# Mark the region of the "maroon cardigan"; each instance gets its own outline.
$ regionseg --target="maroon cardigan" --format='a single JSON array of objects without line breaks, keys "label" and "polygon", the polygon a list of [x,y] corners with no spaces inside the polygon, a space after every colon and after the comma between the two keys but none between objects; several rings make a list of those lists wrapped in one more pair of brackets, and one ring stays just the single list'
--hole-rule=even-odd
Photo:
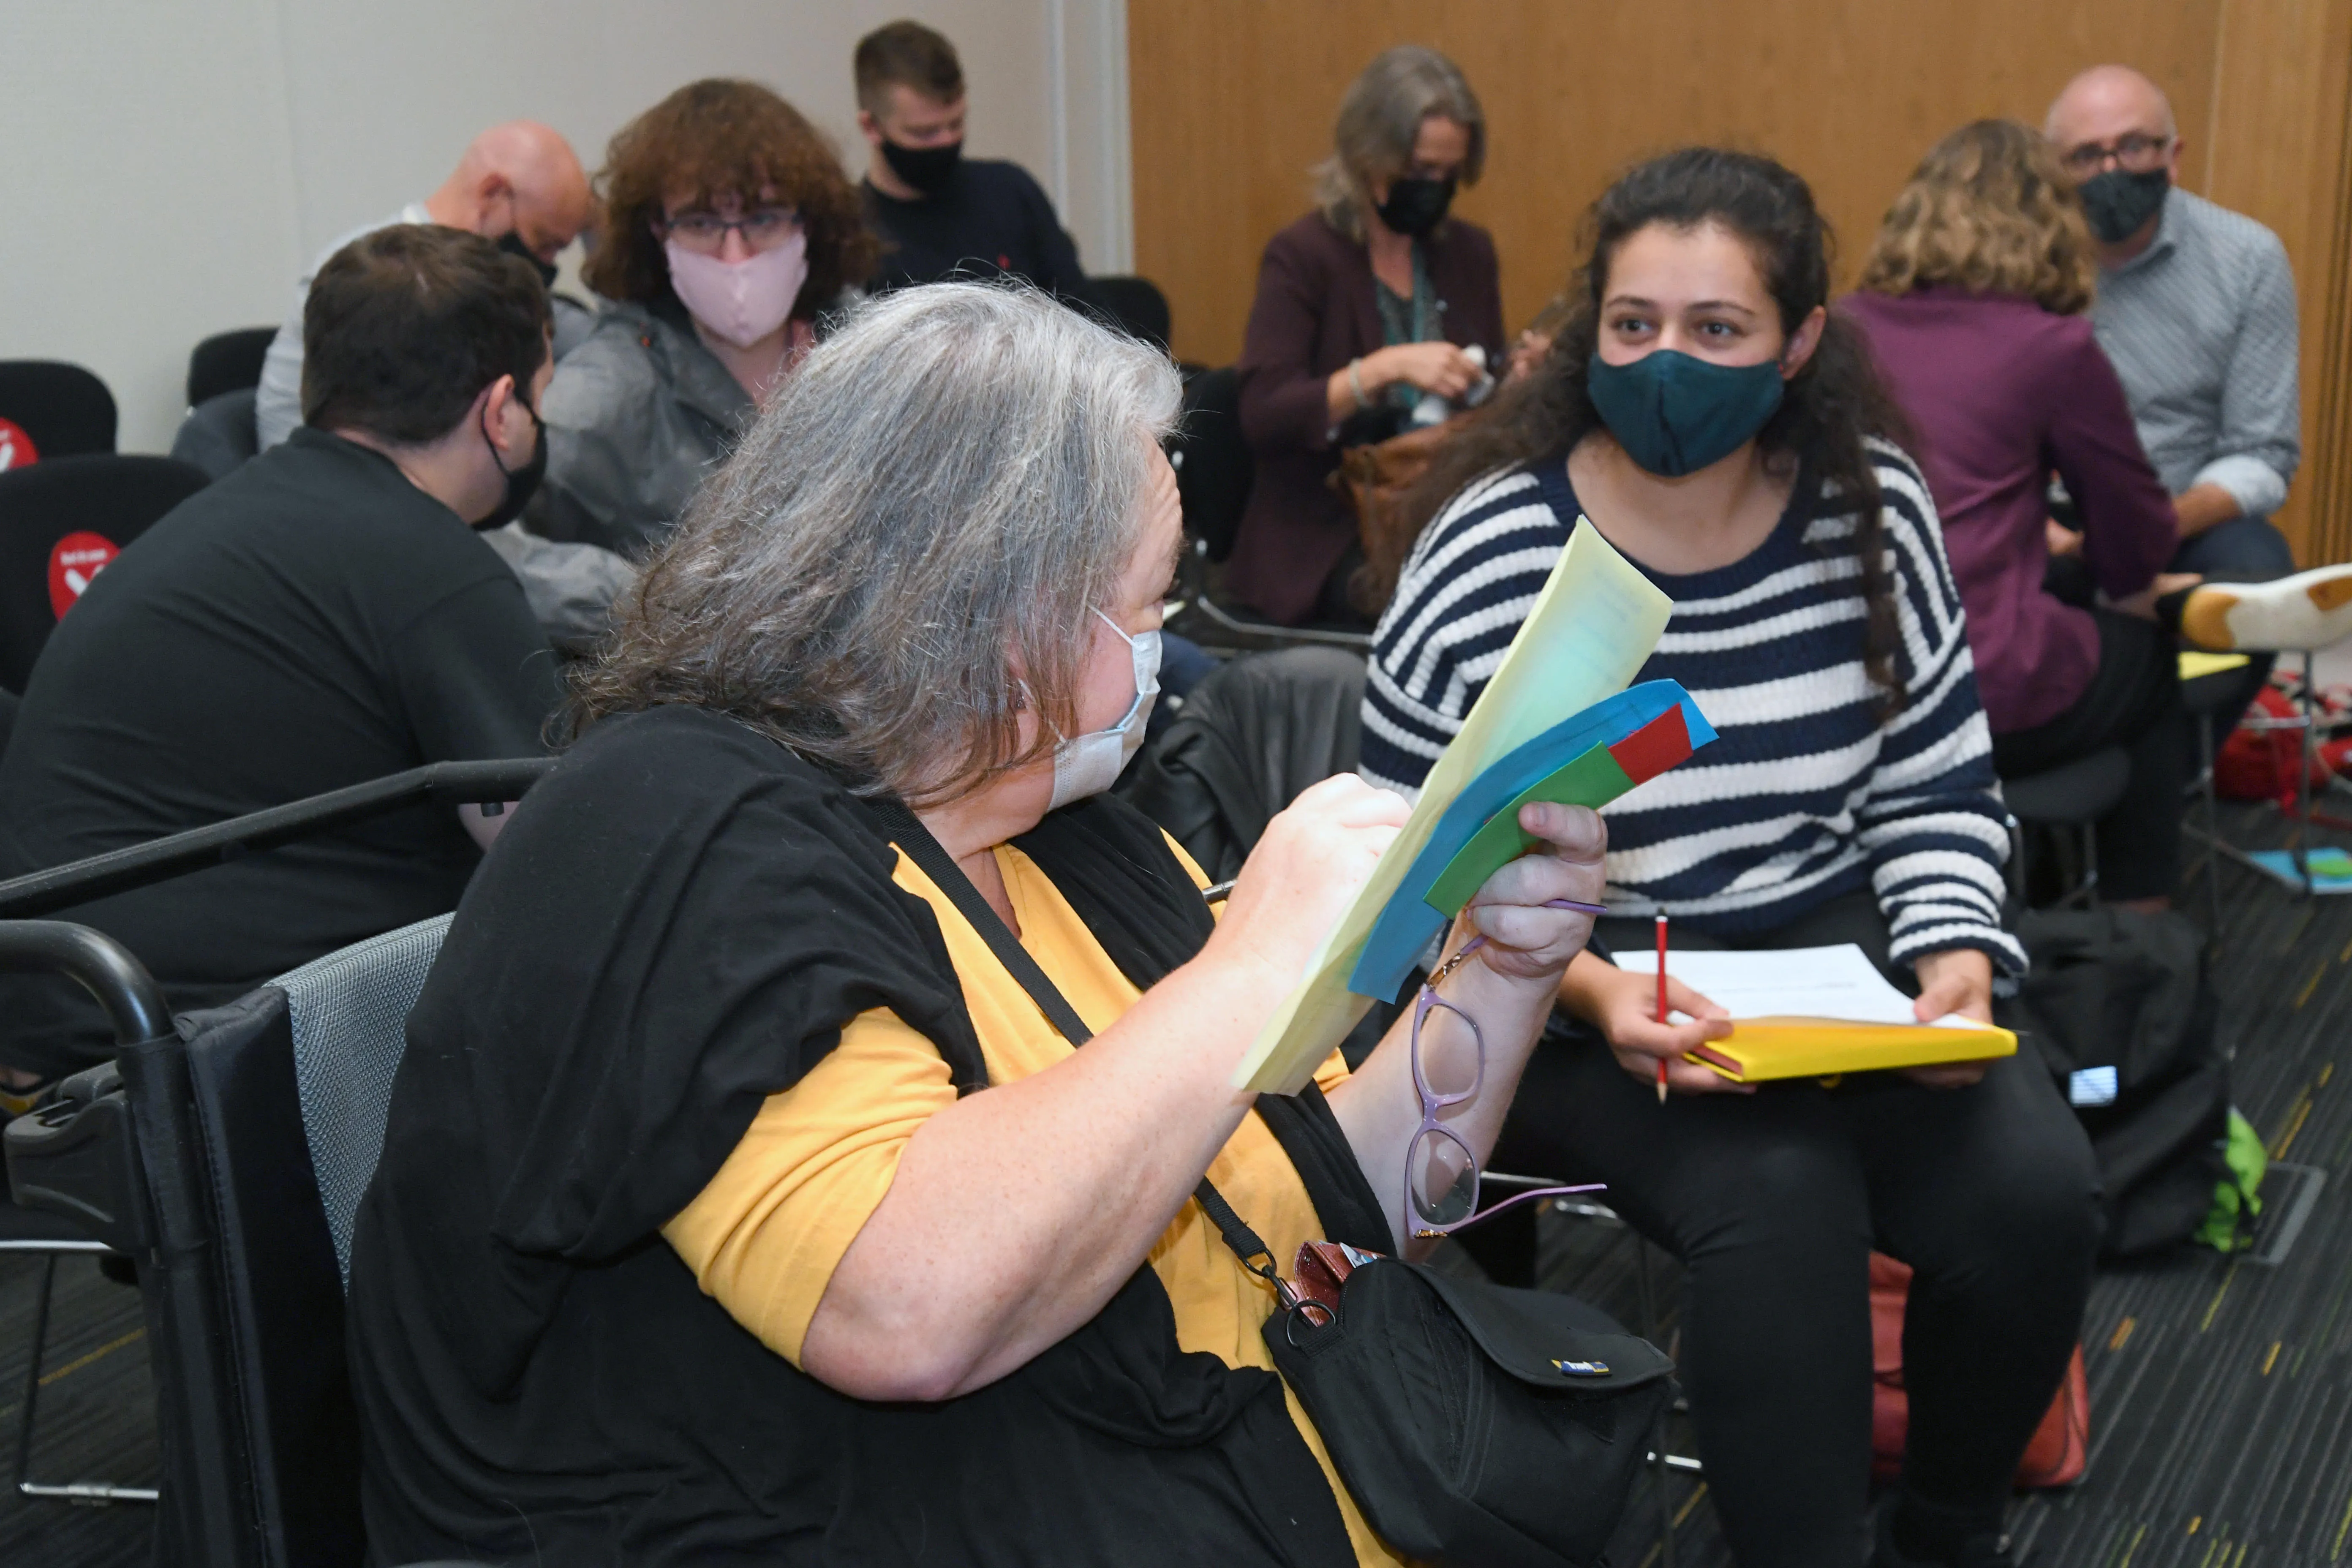
[{"label": "maroon cardigan", "polygon": [[[1357,535],[1352,510],[1325,481],[1338,465],[1326,389],[1330,374],[1385,344],[1367,247],[1339,233],[1318,214],[1308,214],[1277,233],[1266,245],[1239,369],[1241,428],[1256,458],[1254,484],[1227,572],[1226,584],[1237,597],[1276,623],[1297,626],[1312,614],[1324,582]],[[1460,345],[1480,344],[1499,372],[1504,342],[1498,269],[1492,239],[1485,228],[1451,218],[1428,241],[1428,268],[1446,340]]]},{"label": "maroon cardigan", "polygon": [[2100,588],[2118,599],[2146,588],[2172,555],[2178,542],[2174,508],[2142,448],[2121,384],[2084,316],[2055,316],[2026,299],[1934,286],[1899,297],[1858,290],[1839,301],[1839,311],[1863,330],[1888,387],[1916,431],[1916,455],[1929,486],[1962,601],[1981,700],[1994,735],[2034,729],[2063,714],[2088,690],[2101,657],[2093,615],[2044,594],[2046,485],[2053,470],[2063,478],[2084,523],[2084,555]]}]

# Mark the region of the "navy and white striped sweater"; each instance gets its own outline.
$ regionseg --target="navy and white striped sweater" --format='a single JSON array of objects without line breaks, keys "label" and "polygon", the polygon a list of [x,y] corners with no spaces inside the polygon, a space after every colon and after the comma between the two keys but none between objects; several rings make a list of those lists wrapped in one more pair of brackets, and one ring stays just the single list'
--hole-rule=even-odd
[{"label": "navy and white striped sweater", "polygon": [[[1828,900],[1868,883],[1889,921],[1895,961],[1948,948],[1980,948],[2009,973],[2024,969],[2023,950],[1999,924],[2008,840],[1955,584],[1925,480],[1898,448],[1874,441],[1870,453],[1884,496],[1885,540],[1896,594],[1905,707],[1883,723],[1863,665],[1865,619],[1851,511],[1836,512],[1834,492],[1790,508],[1763,545],[1733,565],[1691,575],[1644,573],[1675,602],[1668,627],[1638,678],[1680,680],[1719,733],[1713,745],[1607,807],[1609,904],[1626,914],[1664,913],[1724,937],[1773,930]],[[1494,672],[1569,538],[1580,510],[1560,462],[1493,475],[1466,488],[1423,533],[1378,629],[1363,710],[1361,772],[1370,782],[1412,794]]]}]

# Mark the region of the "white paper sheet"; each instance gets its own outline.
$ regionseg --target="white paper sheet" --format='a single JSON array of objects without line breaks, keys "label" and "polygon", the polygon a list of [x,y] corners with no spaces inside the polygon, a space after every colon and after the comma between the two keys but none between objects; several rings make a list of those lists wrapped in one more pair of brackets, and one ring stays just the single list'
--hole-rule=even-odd
[{"label": "white paper sheet", "polygon": [[[1725,1007],[1734,1020],[1772,1017],[1807,1017],[1851,1022],[1907,1025],[1917,1023],[1912,1001],[1891,984],[1855,943],[1814,948],[1737,952],[1668,950],[1667,974]],[[1615,952],[1617,963],[1624,970],[1650,975],[1656,973],[1656,953],[1647,949]],[[1948,1014],[1932,1022],[1938,1027],[1982,1028],[1981,1022]]]},{"label": "white paper sheet", "polygon": [[1297,1094],[1371,1004],[1346,987],[1375,918],[1396,890],[1447,805],[1482,771],[1519,745],[1630,684],[1654,647],[1672,613],[1672,602],[1592,527],[1581,524],[1575,531],[1495,675],[1489,679],[1458,732],[1431,769],[1409,821],[1381,857],[1366,885],[1310,960],[1307,976],[1277,1010],[1233,1075],[1234,1087],[1261,1092]]}]

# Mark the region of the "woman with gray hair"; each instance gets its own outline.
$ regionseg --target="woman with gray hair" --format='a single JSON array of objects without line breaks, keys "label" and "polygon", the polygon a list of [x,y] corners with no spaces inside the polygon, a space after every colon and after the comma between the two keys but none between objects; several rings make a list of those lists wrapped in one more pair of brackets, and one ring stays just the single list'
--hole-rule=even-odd
[{"label": "woman with gray hair", "polygon": [[[471,887],[410,1020],[378,1170],[357,1222],[349,1296],[371,1548],[382,1561],[1385,1563],[1258,1334],[1275,1303],[1192,1198],[1205,1173],[1282,1260],[1317,1236],[1406,1250],[1407,1151],[1423,1125],[1409,1028],[1396,1029],[1352,1076],[1336,1056],[1295,1099],[1237,1093],[1231,1076],[1405,816],[1402,801],[1348,776],[1317,784],[1272,823],[1215,918],[1193,866],[1108,787],[1151,706],[1161,605],[1181,538],[1173,474],[1159,450],[1178,392],[1166,360],[1026,291],[941,284],[869,302],[808,357],[633,590],[615,637],[576,688],[577,743],[508,826]],[[1484,1084],[1444,1116],[1467,1149],[1487,1148],[1588,918],[1547,901],[1597,896],[1603,835],[1591,813],[1533,805],[1522,824],[1547,843],[1487,882],[1449,942],[1485,938],[1443,988],[1484,1033],[1428,1027],[1418,1048],[1429,1081]],[[1094,1036],[1075,1051],[1007,963],[1041,966]]]},{"label": "woman with gray hair", "polygon": [[1457,187],[1477,184],[1486,156],[1486,126],[1478,99],[1452,60],[1430,47],[1401,45],[1377,57],[1349,89],[1339,111],[1332,156],[1316,170],[1318,209],[1280,230],[1266,246],[1239,367],[1241,427],[1255,457],[1255,478],[1228,569],[1227,583],[1242,600],[1282,625],[1366,619],[1346,592],[1361,557],[1352,508],[1328,485],[1344,447],[1380,443],[1435,413],[1453,411],[1503,362],[1504,336],[1496,255],[1486,230],[1448,214]]}]

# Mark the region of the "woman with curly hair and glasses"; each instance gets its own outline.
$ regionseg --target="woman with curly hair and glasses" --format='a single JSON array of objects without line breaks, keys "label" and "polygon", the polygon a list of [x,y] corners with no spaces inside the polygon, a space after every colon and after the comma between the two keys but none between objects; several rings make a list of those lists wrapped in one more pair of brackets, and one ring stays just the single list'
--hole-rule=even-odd
[{"label": "woman with curly hair and glasses", "polygon": [[544,401],[549,452],[545,531],[639,556],[667,534],[697,485],[815,339],[820,314],[844,302],[869,276],[878,253],[835,150],[803,115],[768,89],[749,81],[709,79],[683,87],[616,133],[598,177],[601,241],[583,271],[586,283],[607,301],[594,333],[563,361]]},{"label": "woman with curly hair and glasses", "polygon": [[[2189,578],[2158,577],[2178,545],[2173,505],[2141,447],[2121,383],[2092,331],[2095,252],[2077,198],[2043,137],[2014,121],[1984,119],[1950,133],[1928,153],[1890,208],[1842,316],[1863,330],[1893,394],[1920,434],[1919,461],[1938,506],[2000,773],[2028,775],[2116,745],[2131,753],[2132,784],[2097,826],[2102,895],[2161,908],[2179,876],[2182,774],[2188,746],[2172,635],[2153,617],[2161,612],[2177,631]],[[2080,537],[2049,523],[2046,490],[2055,471],[2079,510]],[[2050,574],[2052,540],[2082,558]],[[2094,586],[2116,607],[2093,606]]]}]

